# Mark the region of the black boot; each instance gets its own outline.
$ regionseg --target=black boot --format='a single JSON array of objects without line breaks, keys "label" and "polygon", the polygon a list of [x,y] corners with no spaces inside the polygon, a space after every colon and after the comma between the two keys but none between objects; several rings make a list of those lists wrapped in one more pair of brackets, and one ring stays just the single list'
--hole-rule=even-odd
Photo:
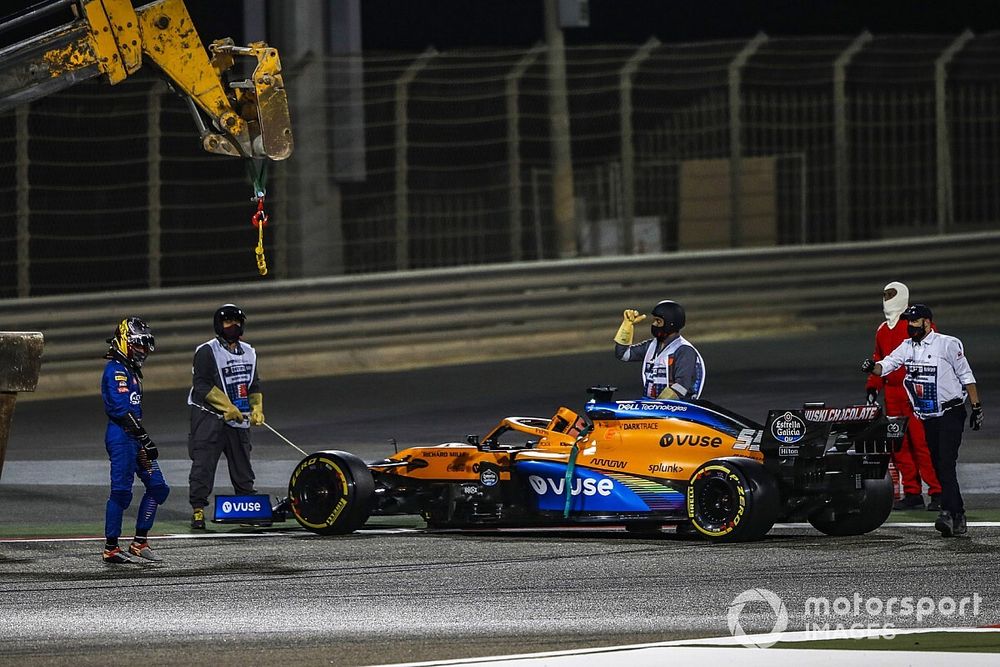
[{"label": "black boot", "polygon": [[941,512],[940,494],[930,494],[930,501],[927,505],[926,509],[929,511],[934,511]]},{"label": "black boot", "polygon": [[967,523],[965,513],[961,512],[954,515],[954,526],[953,533],[955,536],[964,535],[967,533]]},{"label": "black boot", "polygon": [[955,533],[955,522],[950,512],[946,511],[942,511],[935,522],[935,528],[941,533],[943,537],[952,537]]},{"label": "black boot", "polygon": [[893,509],[899,511],[924,509],[924,502],[921,494],[906,494],[903,498],[894,504]]}]

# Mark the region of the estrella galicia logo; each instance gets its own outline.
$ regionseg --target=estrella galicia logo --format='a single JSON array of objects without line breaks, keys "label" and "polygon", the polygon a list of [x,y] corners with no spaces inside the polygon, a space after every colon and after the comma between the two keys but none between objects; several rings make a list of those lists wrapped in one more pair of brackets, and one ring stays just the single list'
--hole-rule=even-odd
[{"label": "estrella galicia logo", "polygon": [[785,413],[774,420],[771,425],[771,435],[779,442],[790,444],[798,443],[805,436],[806,426],[803,419],[787,410]]},{"label": "estrella galicia logo", "polygon": [[499,475],[495,469],[491,468],[484,468],[480,470],[479,475],[480,481],[483,486],[490,487],[495,486],[499,481]]}]

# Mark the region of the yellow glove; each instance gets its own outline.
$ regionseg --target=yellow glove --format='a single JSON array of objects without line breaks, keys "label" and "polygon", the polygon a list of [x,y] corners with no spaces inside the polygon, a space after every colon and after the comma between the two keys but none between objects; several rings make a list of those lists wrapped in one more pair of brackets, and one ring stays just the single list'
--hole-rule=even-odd
[{"label": "yellow glove", "polygon": [[219,388],[213,386],[211,390],[206,395],[205,400],[213,407],[220,411],[226,421],[233,421],[240,422],[244,421],[244,415]]},{"label": "yellow glove", "polygon": [[658,397],[660,399],[675,399],[679,398],[678,394],[673,390],[669,387],[665,387],[660,393]]},{"label": "yellow glove", "polygon": [[250,420],[250,424],[254,426],[258,426],[264,423],[265,419],[262,410],[262,393],[254,393],[249,395],[249,400],[251,407]]},{"label": "yellow glove", "polygon": [[644,320],[646,316],[640,313],[636,310],[628,309],[623,312],[623,321],[613,341],[622,345],[632,345],[634,330],[634,325]]}]

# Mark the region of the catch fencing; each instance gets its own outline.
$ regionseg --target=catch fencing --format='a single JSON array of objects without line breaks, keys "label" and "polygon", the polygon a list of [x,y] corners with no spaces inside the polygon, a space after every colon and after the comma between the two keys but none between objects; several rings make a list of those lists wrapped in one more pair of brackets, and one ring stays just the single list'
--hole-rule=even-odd
[{"label": "catch fencing", "polygon": [[[566,49],[574,208],[572,237],[580,257],[819,244],[994,230],[1000,214],[1000,35],[956,35],[768,38],[691,44],[602,45]],[[547,260],[557,258],[549,97],[552,86],[544,45],[526,49],[359,55],[284,63],[296,135],[296,154],[270,170],[265,244],[271,280]],[[185,106],[147,73],[113,88],[94,81],[0,115],[0,297],[172,287],[256,279],[251,193],[242,162],[202,154]]]}]

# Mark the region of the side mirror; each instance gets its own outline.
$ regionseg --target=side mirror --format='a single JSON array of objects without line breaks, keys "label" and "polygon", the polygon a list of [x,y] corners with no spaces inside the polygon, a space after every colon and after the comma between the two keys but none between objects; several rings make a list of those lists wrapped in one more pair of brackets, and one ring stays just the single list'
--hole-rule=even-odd
[{"label": "side mirror", "polygon": [[478,447],[480,445],[479,436],[474,434],[466,435],[466,440],[468,444]]},{"label": "side mirror", "polygon": [[613,400],[613,397],[617,387],[605,385],[599,385],[588,388],[587,392],[593,396],[593,400],[597,402],[609,402]]}]

